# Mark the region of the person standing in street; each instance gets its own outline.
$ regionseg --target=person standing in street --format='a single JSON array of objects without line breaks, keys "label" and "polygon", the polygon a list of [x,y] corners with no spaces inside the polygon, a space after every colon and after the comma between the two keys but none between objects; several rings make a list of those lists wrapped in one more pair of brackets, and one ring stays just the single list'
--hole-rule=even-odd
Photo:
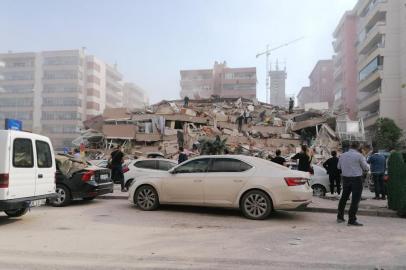
[{"label": "person standing in street", "polygon": [[364,226],[357,221],[356,215],[361,197],[363,187],[362,182],[362,178],[363,172],[369,170],[369,167],[364,156],[358,151],[359,147],[359,142],[353,142],[348,152],[343,153],[340,157],[338,163],[337,168],[342,171],[343,187],[343,191],[338,205],[337,222],[340,223],[345,222],[344,216],[344,212],[347,201],[352,192],[351,206],[350,204],[348,226]]},{"label": "person standing in street", "polygon": [[179,147],[179,150],[178,163],[179,164],[187,160],[188,160],[187,154],[184,152],[184,148],[183,147]]},{"label": "person standing in street", "polygon": [[337,154],[336,150],[331,152],[332,157],[326,160],[323,164],[323,166],[326,170],[328,175],[329,175],[330,186],[330,190],[332,195],[334,194],[335,187],[338,194],[342,193],[341,192],[341,183],[340,171],[338,168],[338,161]]},{"label": "person standing in street", "polygon": [[279,164],[283,166],[286,166],[286,162],[285,158],[281,157],[281,150],[277,149],[275,153],[276,155],[275,157],[270,160],[273,162]]},{"label": "person standing in street", "polygon": [[292,114],[293,113],[294,101],[292,97],[290,97],[289,102],[289,113]]},{"label": "person standing in street", "polygon": [[385,156],[379,153],[374,149],[372,155],[368,158],[367,162],[370,164],[370,168],[374,185],[375,193],[375,198],[373,199],[380,199],[385,200],[386,198],[385,194],[384,179],[384,175],[386,167],[386,161]]},{"label": "person standing in street", "polygon": [[299,160],[298,169],[299,171],[310,172],[311,172],[311,159],[308,148],[306,145],[302,145],[301,148],[301,152],[294,155],[291,159],[294,160]]},{"label": "person standing in street", "polygon": [[124,176],[122,170],[122,162],[123,164],[124,153],[121,151],[120,146],[117,146],[115,150],[111,153],[110,162],[109,160],[111,170],[112,180],[115,182],[119,182],[121,186],[121,191],[124,192],[126,191],[124,185]]}]

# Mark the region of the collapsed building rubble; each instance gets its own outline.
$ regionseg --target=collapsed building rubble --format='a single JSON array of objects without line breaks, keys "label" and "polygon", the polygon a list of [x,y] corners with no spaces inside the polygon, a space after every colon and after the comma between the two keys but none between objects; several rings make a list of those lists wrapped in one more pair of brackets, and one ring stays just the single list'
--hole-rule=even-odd
[{"label": "collapsed building rubble", "polygon": [[138,155],[144,155],[148,152],[161,152],[167,157],[171,157],[177,154],[179,146],[196,151],[202,139],[219,137],[224,140],[230,153],[241,153],[266,157],[273,154],[279,148],[285,156],[295,152],[302,143],[319,147],[325,152],[330,152],[325,148],[337,147],[339,138],[335,135],[334,126],[329,122],[334,121],[335,116],[330,113],[313,110],[305,111],[301,109],[297,109],[290,113],[287,109],[252,100],[240,98],[216,98],[201,100],[189,100],[187,106],[183,105],[183,100],[163,101],[149,107],[144,110],[129,111],[123,108],[113,109],[106,109],[103,115],[87,120],[84,124],[87,130],[74,143],[84,143],[88,149],[98,149],[107,152],[115,145],[123,145],[127,154]]}]

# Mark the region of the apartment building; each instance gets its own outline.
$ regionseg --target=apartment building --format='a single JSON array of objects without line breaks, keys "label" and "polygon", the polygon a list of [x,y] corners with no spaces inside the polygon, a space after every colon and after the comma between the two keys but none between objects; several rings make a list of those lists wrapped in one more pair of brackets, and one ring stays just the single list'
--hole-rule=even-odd
[{"label": "apartment building", "polygon": [[132,109],[145,108],[146,105],[148,105],[148,98],[147,98],[145,90],[143,89],[139,86],[133,83],[129,83],[125,82],[123,86],[123,106],[127,108]]},{"label": "apartment building", "polygon": [[314,96],[309,86],[305,86],[307,87],[302,87],[297,96],[297,103],[298,107],[305,109],[305,104],[314,102]]},{"label": "apartment building", "polygon": [[376,120],[380,117],[387,117],[393,119],[402,129],[406,130],[406,4],[404,0],[359,0],[354,9],[359,18],[358,29],[358,35],[356,46],[358,57],[357,69],[358,73],[358,87],[359,109],[358,116],[363,119],[367,134],[373,131]]},{"label": "apartment building", "polygon": [[256,85],[257,81],[256,76],[256,67],[238,68],[228,68],[226,62],[221,63],[215,62],[215,63],[212,69],[191,70],[180,70],[181,79],[180,82],[181,90],[180,95],[183,99],[186,96],[193,99],[199,99],[208,98],[213,95],[217,95],[223,97],[233,97],[256,98]]},{"label": "apartment building", "polygon": [[106,107],[123,107],[123,96],[121,83],[122,75],[114,68],[93,56],[86,55],[83,49],[73,50],[13,53],[12,52],[0,54],[0,125],[3,126],[5,117],[22,120],[24,129],[49,136],[52,140],[55,148],[59,149],[72,145],[72,140],[78,136],[84,120],[91,117],[102,114]]},{"label": "apartment building", "polygon": [[333,104],[334,98],[334,93],[333,70],[333,62],[330,58],[329,60],[319,60],[316,64],[314,68],[309,77],[310,83],[311,92],[313,96],[312,102],[328,102],[330,108]]},{"label": "apartment building", "polygon": [[118,108],[123,107],[123,87],[122,82],[121,82],[123,77],[122,75],[117,69],[116,65],[113,67],[107,64],[105,65],[106,71],[106,79],[105,77],[106,85],[105,83],[106,91],[106,107],[111,108]]},{"label": "apartment building", "polygon": [[286,99],[286,79],[287,77],[286,68],[280,71],[279,66],[277,62],[274,70],[272,70],[272,66],[271,65],[270,75],[269,73],[270,79],[270,104],[277,106],[286,107],[287,104]]},{"label": "apartment building", "polygon": [[333,106],[336,111],[342,112],[346,112],[351,120],[355,120],[357,117],[358,108],[357,95],[357,51],[355,45],[357,38],[357,25],[358,17],[355,11],[347,11],[342,17],[333,34],[334,39],[333,46],[335,53],[333,57],[334,69],[334,99]]}]

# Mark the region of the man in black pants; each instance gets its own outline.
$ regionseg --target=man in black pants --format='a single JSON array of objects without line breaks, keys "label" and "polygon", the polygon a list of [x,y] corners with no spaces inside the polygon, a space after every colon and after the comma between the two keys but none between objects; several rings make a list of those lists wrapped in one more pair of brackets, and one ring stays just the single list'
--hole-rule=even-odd
[{"label": "man in black pants", "polygon": [[327,173],[329,176],[330,186],[330,190],[331,194],[334,194],[334,189],[336,186],[336,190],[339,195],[341,192],[341,183],[340,170],[337,168],[338,164],[337,152],[336,151],[332,151],[331,153],[332,157],[327,160],[323,163],[323,167],[326,169]]},{"label": "man in black pants", "polygon": [[347,200],[352,192],[351,206],[350,204],[348,225],[355,226],[362,226],[364,225],[358,222],[357,221],[356,215],[361,197],[363,187],[362,184],[362,179],[363,171],[369,170],[369,167],[364,156],[358,152],[359,145],[356,141],[351,144],[351,149],[340,156],[337,168],[342,171],[343,185],[343,192],[339,202],[338,208],[337,221],[339,223],[345,222],[344,216],[344,212]]},{"label": "man in black pants", "polygon": [[119,145],[111,154],[110,162],[112,178],[114,182],[120,182],[122,192],[125,192],[126,190],[124,186],[124,176],[122,170],[122,166],[124,154],[121,150]]}]

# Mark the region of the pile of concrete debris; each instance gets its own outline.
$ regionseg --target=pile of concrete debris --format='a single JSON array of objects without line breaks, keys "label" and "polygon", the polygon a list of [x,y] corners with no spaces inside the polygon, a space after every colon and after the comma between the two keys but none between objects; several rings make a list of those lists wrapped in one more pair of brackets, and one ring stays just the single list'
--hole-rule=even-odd
[{"label": "pile of concrete debris", "polygon": [[291,113],[287,109],[259,102],[257,100],[221,98],[220,97],[202,100],[191,100],[185,105],[183,100],[163,101],[143,110],[129,111],[123,108],[111,109],[106,109],[103,115],[84,121],[85,130],[80,137],[73,142],[77,145],[84,144],[89,152],[96,156],[106,154],[115,144],[123,145],[127,154],[139,156],[151,152],[161,152],[168,158],[173,157],[178,151],[179,146],[197,151],[199,143],[202,138],[214,138],[218,135],[221,139],[225,138],[229,153],[235,153],[237,148],[247,154],[265,157],[274,154],[276,149],[280,149],[285,156],[295,153],[300,145],[304,143],[315,147],[318,153],[328,154],[330,149],[338,147],[339,139],[335,132],[335,115],[327,111],[323,111],[295,109]]}]

